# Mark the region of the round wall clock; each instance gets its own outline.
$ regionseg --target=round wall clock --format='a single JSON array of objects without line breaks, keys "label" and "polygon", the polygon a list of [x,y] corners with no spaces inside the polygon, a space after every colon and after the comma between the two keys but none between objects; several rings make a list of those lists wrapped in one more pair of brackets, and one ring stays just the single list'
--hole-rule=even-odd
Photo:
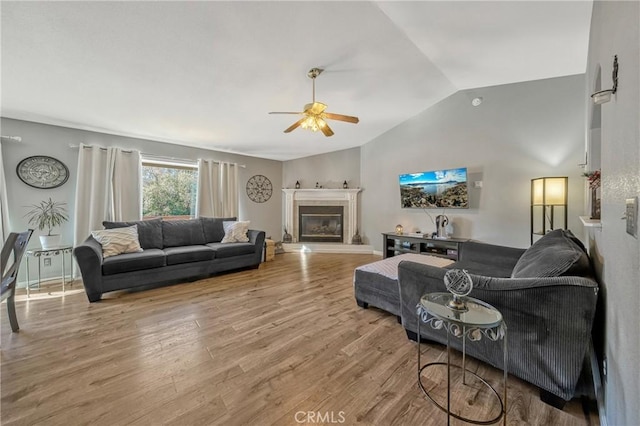
[{"label": "round wall clock", "polygon": [[262,175],[253,175],[248,181],[246,187],[246,191],[249,198],[253,201],[258,203],[262,203],[268,201],[272,195],[273,189],[271,181],[266,177]]},{"label": "round wall clock", "polygon": [[68,179],[69,175],[69,171],[65,164],[55,158],[47,156],[32,156],[24,159],[17,165],[16,172],[19,178],[26,184],[33,187],[45,189],[58,187],[64,184]]}]

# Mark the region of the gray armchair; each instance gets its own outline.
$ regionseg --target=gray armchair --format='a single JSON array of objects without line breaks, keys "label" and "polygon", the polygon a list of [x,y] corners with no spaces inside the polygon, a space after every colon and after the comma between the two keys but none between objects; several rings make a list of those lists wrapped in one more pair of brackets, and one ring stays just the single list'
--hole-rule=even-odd
[{"label": "gray armchair", "polygon": [[[573,397],[587,351],[596,308],[598,285],[594,279],[588,257],[583,247],[569,231],[557,230],[540,240],[529,249],[525,250],[473,242],[465,243],[462,248],[460,260],[446,269],[406,261],[399,263],[398,272],[402,323],[410,339],[416,340],[417,325],[416,306],[423,294],[434,292],[446,292],[443,279],[448,268],[466,269],[471,275],[474,286],[470,296],[489,303],[502,313],[508,330],[508,372],[540,388],[542,400],[560,408]],[[481,340],[467,346],[467,354],[499,368],[503,367],[501,345]],[[421,338],[446,344],[446,336],[443,331],[421,325]],[[461,350],[461,341],[452,338],[451,346]]]}]

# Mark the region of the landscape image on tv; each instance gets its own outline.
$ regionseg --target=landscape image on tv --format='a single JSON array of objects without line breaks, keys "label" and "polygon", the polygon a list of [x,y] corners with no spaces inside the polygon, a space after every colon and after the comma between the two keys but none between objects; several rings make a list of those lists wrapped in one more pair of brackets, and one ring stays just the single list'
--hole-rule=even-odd
[{"label": "landscape image on tv", "polygon": [[417,173],[403,174],[399,176],[401,199],[402,208],[468,208],[467,168],[451,169]]}]

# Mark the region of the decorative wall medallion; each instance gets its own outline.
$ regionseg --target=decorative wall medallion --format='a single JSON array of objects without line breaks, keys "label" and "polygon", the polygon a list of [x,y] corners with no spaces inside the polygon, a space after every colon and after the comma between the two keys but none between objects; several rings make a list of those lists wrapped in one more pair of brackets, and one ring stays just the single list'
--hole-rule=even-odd
[{"label": "decorative wall medallion", "polygon": [[20,162],[16,168],[16,172],[19,178],[26,184],[32,187],[44,189],[55,188],[64,184],[68,179],[69,175],[69,171],[66,165],[60,161],[52,157],[46,156],[32,156],[24,159]]},{"label": "decorative wall medallion", "polygon": [[273,191],[272,183],[268,178],[262,175],[253,175],[248,181],[246,187],[246,191],[249,198],[253,201],[258,203],[262,203],[267,201],[271,198]]}]

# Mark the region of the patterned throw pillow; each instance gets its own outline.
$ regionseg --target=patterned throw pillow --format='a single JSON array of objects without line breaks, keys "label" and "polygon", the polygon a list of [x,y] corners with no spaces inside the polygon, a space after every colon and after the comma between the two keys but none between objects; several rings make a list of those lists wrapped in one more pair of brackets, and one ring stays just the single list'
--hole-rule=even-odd
[{"label": "patterned throw pillow", "polygon": [[249,240],[247,234],[249,227],[250,221],[224,221],[223,224],[225,235],[222,240],[221,243],[244,242],[248,242]]},{"label": "patterned throw pillow", "polygon": [[142,252],[143,250],[140,245],[138,236],[137,225],[119,228],[94,231],[91,233],[94,239],[102,245],[103,255],[104,258],[124,253]]}]

